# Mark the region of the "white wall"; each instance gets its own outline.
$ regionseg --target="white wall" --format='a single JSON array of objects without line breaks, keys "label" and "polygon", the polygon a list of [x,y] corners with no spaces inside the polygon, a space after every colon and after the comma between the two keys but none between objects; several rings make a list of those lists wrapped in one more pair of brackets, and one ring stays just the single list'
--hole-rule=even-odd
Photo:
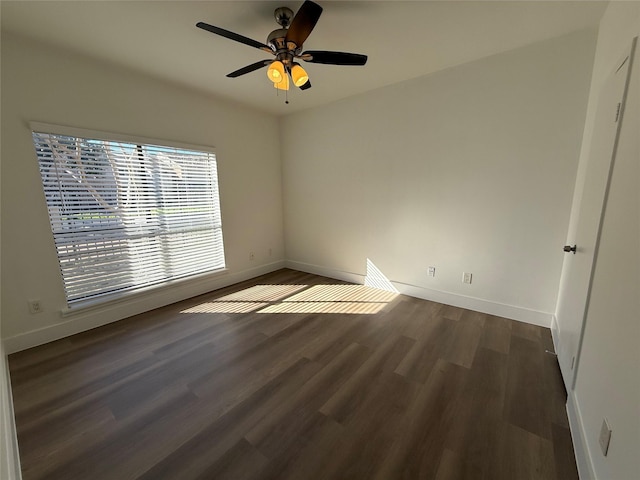
[{"label": "white wall", "polygon": [[[345,277],[363,275],[367,257],[403,292],[549,326],[555,308],[560,272],[583,130],[596,33],[588,30],[522,48],[287,117],[282,122],[286,258],[293,267]],[[463,271],[473,273],[473,284],[464,286],[461,281]],[[436,266],[436,278],[427,278],[427,266]]]},{"label": "white wall", "polygon": [[0,478],[4,480],[12,480],[21,478],[20,467],[17,442],[15,432],[15,425],[12,404],[11,392],[3,342],[0,339],[0,448]]},{"label": "white wall", "polygon": [[[0,479],[11,480],[17,480],[21,478],[20,464],[13,411],[13,406],[9,373],[6,354],[3,341],[0,334]],[[0,293],[0,332],[2,331],[1,298]],[[0,134],[0,153],[1,151],[1,142],[2,138]],[[0,196],[0,207],[1,205],[1,194]],[[0,246],[1,244],[1,233],[0,235]],[[0,86],[1,84],[1,74],[0,76]],[[1,293],[1,281],[0,283],[0,291]]]},{"label": "white wall", "polygon": [[[637,345],[640,340],[640,227],[640,175],[638,133],[640,129],[640,56],[636,54],[626,111],[623,118],[618,152],[614,165],[602,229],[574,391],[569,394],[569,408],[581,477],[614,480],[637,478],[640,473],[640,420],[638,413],[640,401],[640,350]],[[589,105],[577,189],[583,181],[598,95],[603,81],[632,39],[640,34],[640,2],[611,2],[600,25]],[[604,457],[597,442],[603,417],[608,419],[613,431],[608,456]],[[574,203],[574,211],[580,206]]]},{"label": "white wall", "polygon": [[[197,94],[145,76],[3,33],[2,38],[2,312],[2,334],[7,350],[14,351],[122,318],[272,270],[282,265],[283,255],[281,165],[277,120],[273,116],[255,112],[226,101]],[[29,120],[215,147],[217,153],[226,258],[229,274],[171,289],[133,301],[62,319],[59,312],[66,304],[34,150],[28,126]],[[30,315],[26,304],[28,299],[41,299],[44,313]],[[255,260],[249,261],[249,251],[255,252]]]}]

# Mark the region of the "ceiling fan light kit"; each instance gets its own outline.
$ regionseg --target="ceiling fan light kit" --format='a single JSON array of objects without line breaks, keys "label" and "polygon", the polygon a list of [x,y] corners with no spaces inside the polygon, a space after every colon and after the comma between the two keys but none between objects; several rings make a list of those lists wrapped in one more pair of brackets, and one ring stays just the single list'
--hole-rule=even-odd
[{"label": "ceiling fan light kit", "polygon": [[290,79],[294,85],[302,90],[308,90],[311,86],[308,74],[302,66],[293,60],[298,59],[311,63],[360,66],[365,65],[367,61],[367,55],[342,52],[324,51],[302,51],[303,45],[318,21],[322,12],[322,7],[310,0],[306,0],[295,15],[293,11],[286,7],[277,8],[274,13],[276,22],[282,27],[273,31],[268,35],[266,45],[257,41],[233,32],[202,22],[197,22],[196,27],[261,50],[276,56],[275,60],[262,60],[230,73],[226,77],[235,78],[267,66],[267,76],[273,83],[277,90],[289,91]]}]

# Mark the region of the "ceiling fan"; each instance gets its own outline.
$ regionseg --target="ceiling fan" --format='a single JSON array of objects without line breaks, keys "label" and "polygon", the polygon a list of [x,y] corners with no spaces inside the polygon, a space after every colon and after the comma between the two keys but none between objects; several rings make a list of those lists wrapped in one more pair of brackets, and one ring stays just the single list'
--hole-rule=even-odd
[{"label": "ceiling fan", "polygon": [[306,0],[295,15],[293,11],[286,7],[277,8],[274,13],[275,19],[281,27],[271,32],[268,36],[266,44],[227,30],[200,21],[195,25],[204,30],[264,51],[275,56],[275,60],[271,59],[262,60],[229,73],[226,77],[235,78],[268,66],[267,75],[277,89],[282,90],[289,90],[289,79],[303,91],[311,87],[308,74],[295,59],[299,59],[312,63],[361,66],[366,64],[368,56],[359,54],[342,52],[314,50],[302,51],[303,44],[311,33],[323,11],[322,7],[310,0]]}]

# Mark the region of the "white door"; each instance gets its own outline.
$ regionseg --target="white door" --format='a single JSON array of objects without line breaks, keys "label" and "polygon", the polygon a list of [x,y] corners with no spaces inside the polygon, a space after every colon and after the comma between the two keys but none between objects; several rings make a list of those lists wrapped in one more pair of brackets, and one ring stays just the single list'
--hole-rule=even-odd
[{"label": "white door", "polygon": [[575,235],[568,239],[569,245],[564,248],[576,246],[575,251],[566,252],[556,313],[558,330],[558,359],[567,390],[573,389],[585,315],[585,309],[588,302],[592,275],[592,269],[600,232],[603,208],[607,193],[612,163],[615,153],[620,122],[618,121],[623,108],[635,38],[633,44],[617,64],[602,86],[595,118],[594,128],[586,170],[581,202],[578,209]]}]

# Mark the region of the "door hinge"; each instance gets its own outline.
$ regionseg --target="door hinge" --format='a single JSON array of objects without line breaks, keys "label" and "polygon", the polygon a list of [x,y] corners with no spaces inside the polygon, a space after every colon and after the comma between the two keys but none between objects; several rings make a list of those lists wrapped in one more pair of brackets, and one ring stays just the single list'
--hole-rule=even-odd
[{"label": "door hinge", "polygon": [[616,111],[615,122],[617,123],[620,116],[621,107],[621,103],[620,101],[617,105]]}]

